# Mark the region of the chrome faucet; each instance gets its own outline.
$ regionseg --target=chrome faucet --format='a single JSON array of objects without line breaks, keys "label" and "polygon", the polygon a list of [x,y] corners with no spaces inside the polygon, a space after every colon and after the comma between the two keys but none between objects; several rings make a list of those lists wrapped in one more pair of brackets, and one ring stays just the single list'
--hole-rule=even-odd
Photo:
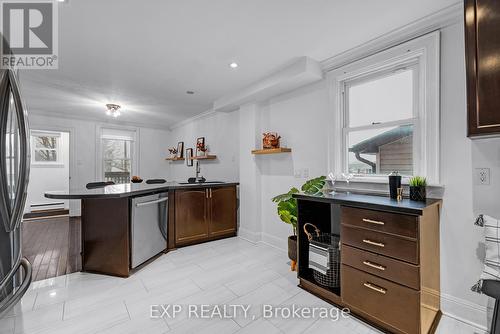
[{"label": "chrome faucet", "polygon": [[200,182],[203,178],[204,177],[200,176],[201,169],[200,164],[198,160],[196,160],[196,173],[195,182]]}]

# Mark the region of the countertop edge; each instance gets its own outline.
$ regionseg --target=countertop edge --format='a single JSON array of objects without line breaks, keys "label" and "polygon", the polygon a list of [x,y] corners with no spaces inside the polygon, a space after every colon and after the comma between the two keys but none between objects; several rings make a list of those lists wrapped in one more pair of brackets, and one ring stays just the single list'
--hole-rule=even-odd
[{"label": "countertop edge", "polygon": [[[423,215],[424,211],[429,207],[440,204],[443,200],[439,199],[429,199],[425,204],[421,202],[422,207],[401,206],[393,205],[389,203],[383,204],[385,203],[370,202],[369,199],[374,198],[380,199],[381,198],[387,199],[389,198],[386,196],[356,194],[356,197],[366,197],[366,201],[361,201],[356,199],[327,197],[304,194],[298,193],[300,194],[294,194],[293,197],[300,200],[304,200],[327,203],[332,203],[354,207],[377,210],[380,210],[419,216]],[[401,204],[408,203],[408,198]],[[347,195],[343,194],[341,195],[345,196]]]},{"label": "countertop edge", "polygon": [[71,200],[78,199],[105,199],[134,197],[146,194],[153,194],[173,190],[205,188],[212,188],[234,186],[239,186],[239,182],[228,182],[226,183],[200,184],[176,184],[162,185],[160,184],[155,188],[132,190],[133,191],[119,193],[99,194],[90,193],[88,194],[60,194],[48,192],[44,193],[45,198],[58,199],[67,199]]}]

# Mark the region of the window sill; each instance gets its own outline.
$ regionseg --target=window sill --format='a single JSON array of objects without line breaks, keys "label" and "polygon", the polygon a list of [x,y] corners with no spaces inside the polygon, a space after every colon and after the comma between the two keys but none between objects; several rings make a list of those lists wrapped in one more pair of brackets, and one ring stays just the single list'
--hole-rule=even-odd
[{"label": "window sill", "polygon": [[34,168],[64,168],[65,166],[65,164],[61,163],[42,163],[36,162],[38,163],[31,163],[31,167]]},{"label": "window sill", "polygon": [[[335,184],[332,188],[332,184],[329,180],[327,183],[327,189],[342,192],[349,192],[374,195],[389,196],[389,188],[388,179],[385,177],[379,178],[381,177],[356,177],[351,179],[349,183],[343,179],[336,180]],[[444,185],[429,184],[431,185],[427,185],[427,198],[442,198],[444,194]],[[407,196],[409,191],[408,180],[403,180],[402,185],[404,189],[404,195]]]},{"label": "window sill", "polygon": [[[347,180],[343,178],[338,179],[334,182],[339,183],[343,183],[347,184],[352,183],[361,183],[380,184],[384,184],[388,185],[389,184],[388,180],[388,176],[375,177],[371,177],[355,176],[355,177],[351,179],[350,179],[348,183]],[[408,186],[409,184],[409,179],[412,177],[406,176],[402,176],[402,185],[404,186]],[[432,183],[427,185],[427,187],[440,188],[444,188],[444,186],[445,185]]]}]

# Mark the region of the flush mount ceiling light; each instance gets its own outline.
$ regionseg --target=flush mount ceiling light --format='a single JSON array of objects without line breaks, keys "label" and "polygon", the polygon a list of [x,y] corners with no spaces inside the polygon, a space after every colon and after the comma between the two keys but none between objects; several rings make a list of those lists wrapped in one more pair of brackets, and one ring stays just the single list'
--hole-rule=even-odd
[{"label": "flush mount ceiling light", "polygon": [[106,113],[108,116],[112,116],[116,118],[117,117],[121,114],[119,110],[121,107],[120,105],[114,104],[106,104],[107,109]]},{"label": "flush mount ceiling light", "polygon": [[229,64],[229,67],[233,69],[236,69],[239,65],[235,62],[233,62]]}]

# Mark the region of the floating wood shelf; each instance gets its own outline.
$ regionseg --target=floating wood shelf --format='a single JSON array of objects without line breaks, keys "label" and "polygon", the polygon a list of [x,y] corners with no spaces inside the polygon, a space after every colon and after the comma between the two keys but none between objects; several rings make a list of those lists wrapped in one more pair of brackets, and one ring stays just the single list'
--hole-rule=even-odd
[{"label": "floating wood shelf", "polygon": [[212,160],[217,159],[217,156],[215,155],[207,155],[205,156],[199,156],[197,157],[195,156],[189,159],[193,160]]},{"label": "floating wood shelf", "polygon": [[292,149],[290,148],[279,148],[275,149],[268,149],[252,150],[252,152],[250,153],[257,155],[267,154],[271,154],[288,153],[292,151]]},{"label": "floating wood shelf", "polygon": [[173,157],[171,158],[167,158],[164,160],[173,161],[184,161],[185,159],[186,158]]}]

